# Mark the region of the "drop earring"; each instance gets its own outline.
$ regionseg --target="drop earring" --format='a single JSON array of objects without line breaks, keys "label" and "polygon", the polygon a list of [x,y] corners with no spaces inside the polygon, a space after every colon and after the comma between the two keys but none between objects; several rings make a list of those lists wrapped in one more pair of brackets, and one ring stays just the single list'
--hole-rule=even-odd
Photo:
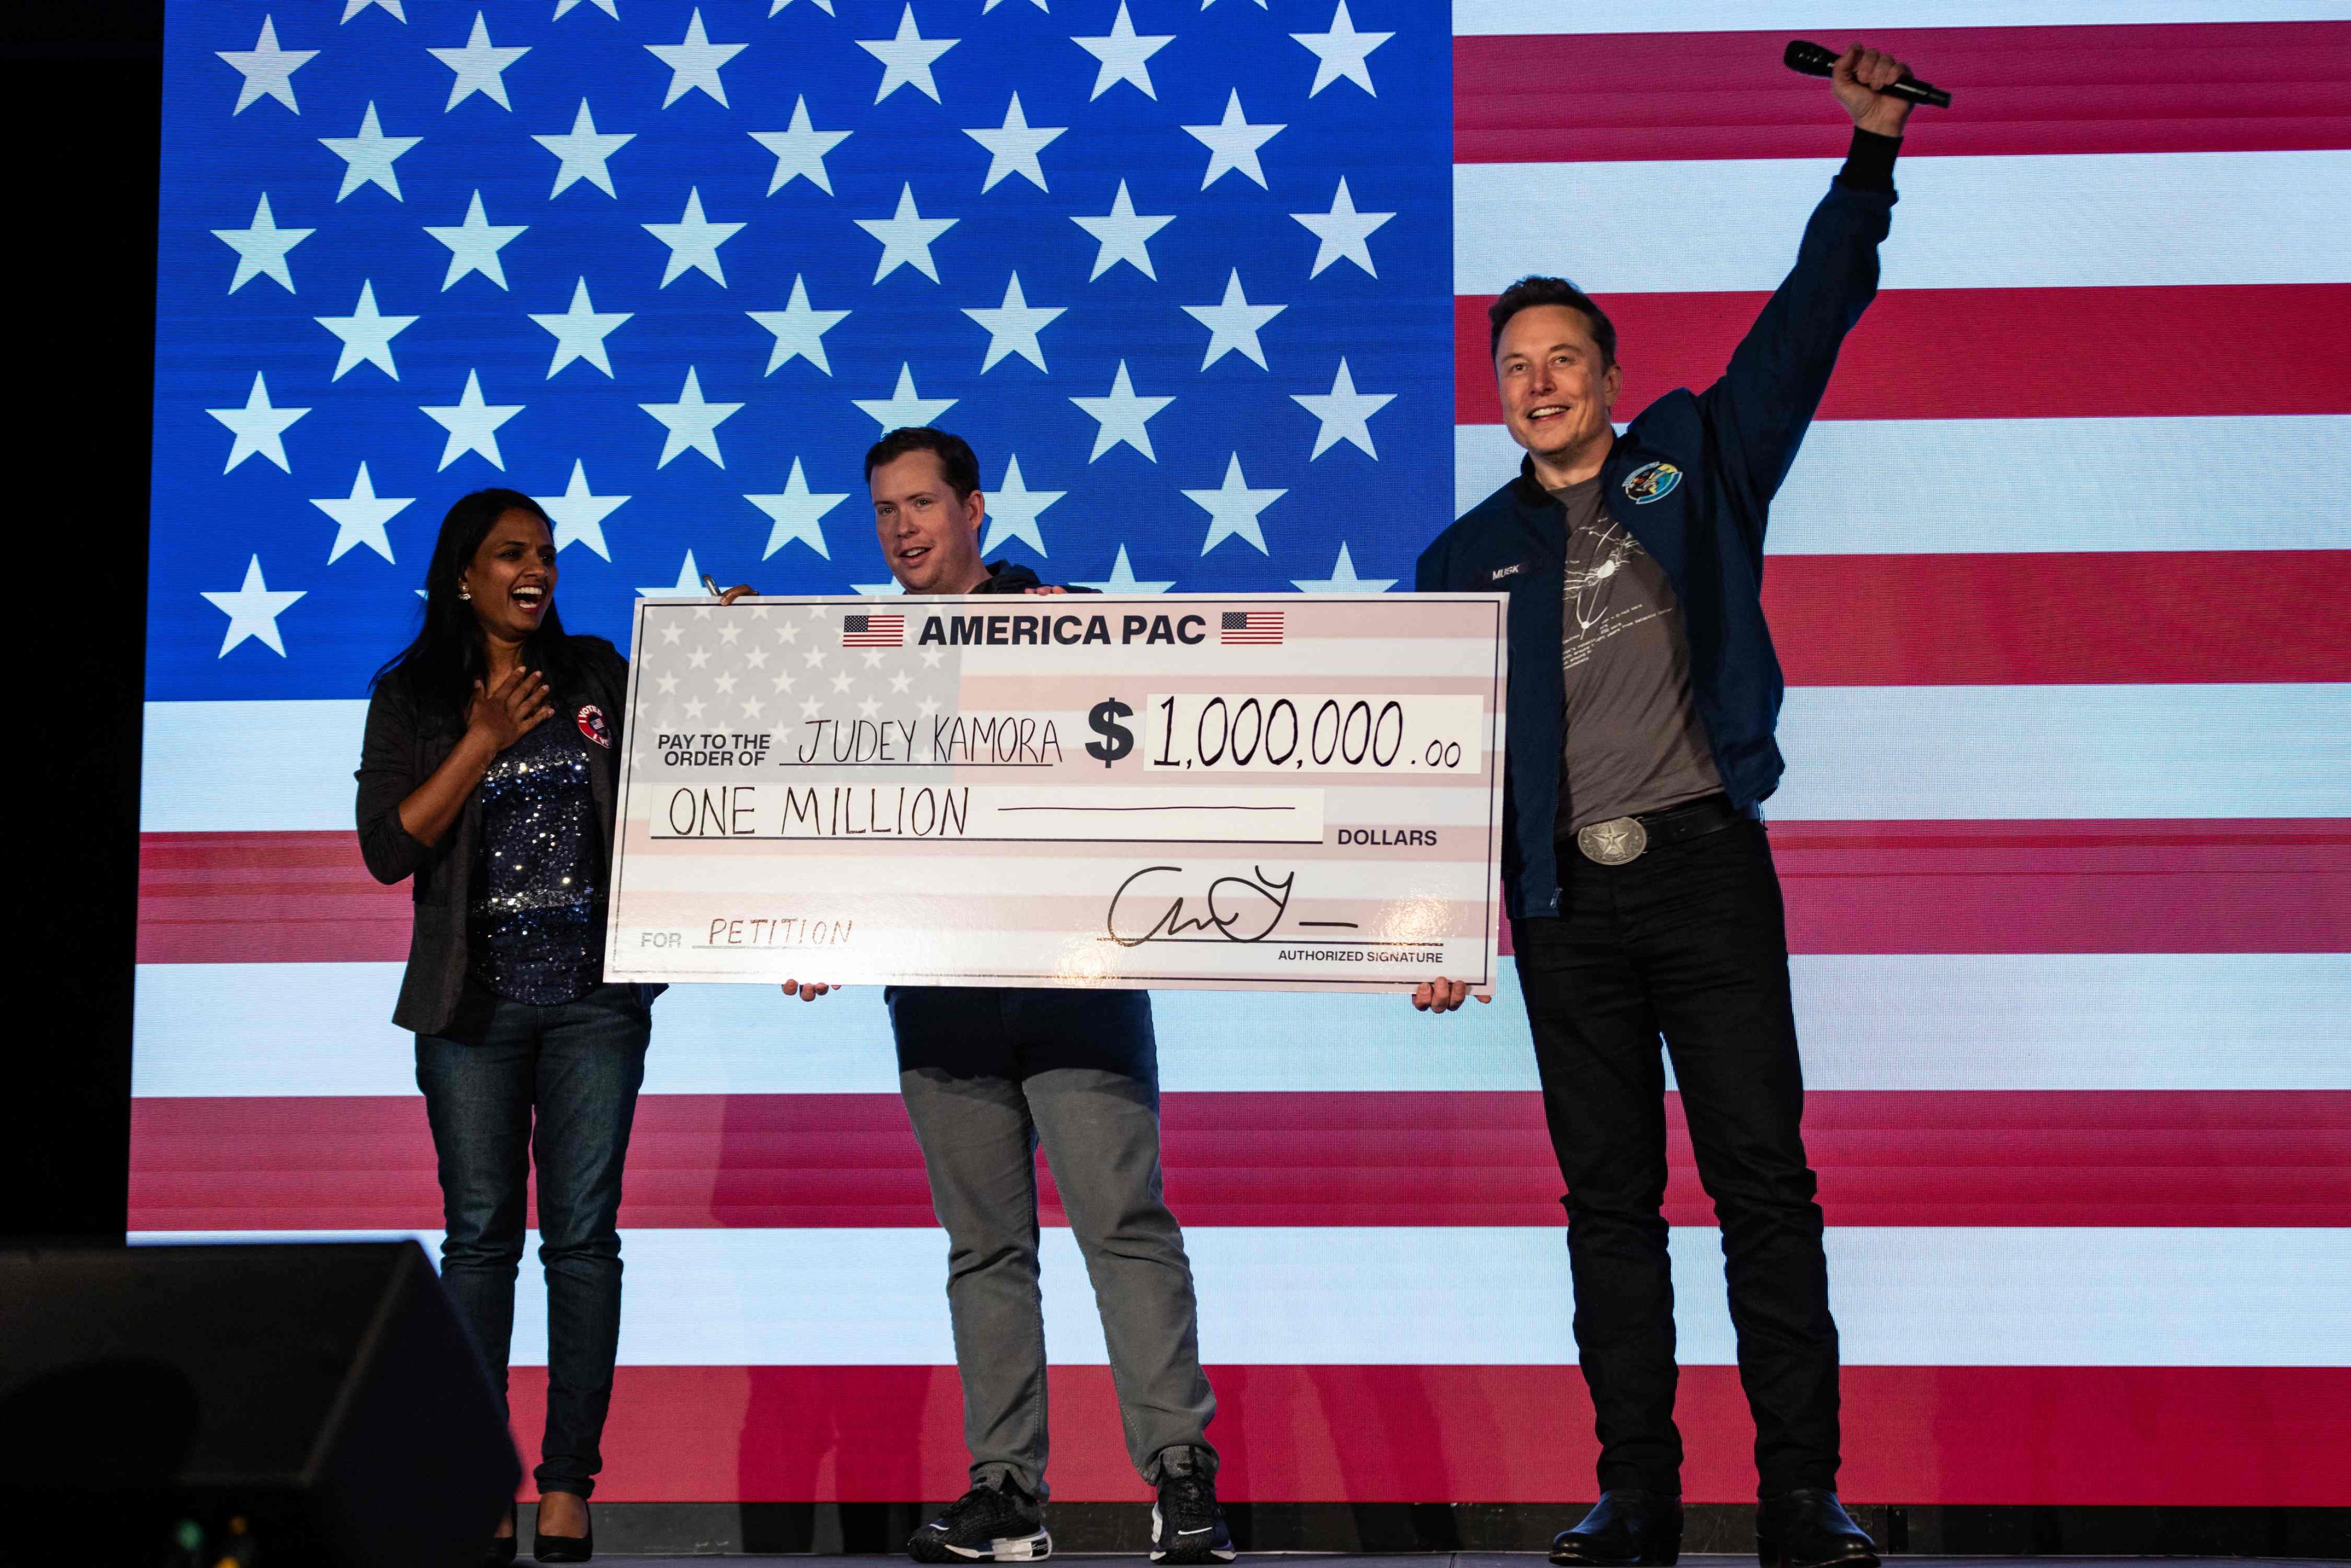
[{"label": "drop earring", "polygon": [[458,591],[457,597],[463,601],[470,601],[473,597],[468,590],[461,585]]}]

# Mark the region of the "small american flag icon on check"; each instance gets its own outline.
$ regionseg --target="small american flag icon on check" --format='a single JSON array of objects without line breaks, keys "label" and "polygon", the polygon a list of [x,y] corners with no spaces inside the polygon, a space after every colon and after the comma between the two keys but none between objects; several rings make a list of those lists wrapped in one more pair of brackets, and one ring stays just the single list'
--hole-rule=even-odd
[{"label": "small american flag icon on check", "polygon": [[1280,611],[1223,612],[1220,625],[1220,642],[1226,645],[1278,645],[1283,642],[1284,612]]},{"label": "small american flag icon on check", "polygon": [[845,616],[840,645],[849,648],[895,648],[903,646],[904,618],[904,613],[860,613]]}]

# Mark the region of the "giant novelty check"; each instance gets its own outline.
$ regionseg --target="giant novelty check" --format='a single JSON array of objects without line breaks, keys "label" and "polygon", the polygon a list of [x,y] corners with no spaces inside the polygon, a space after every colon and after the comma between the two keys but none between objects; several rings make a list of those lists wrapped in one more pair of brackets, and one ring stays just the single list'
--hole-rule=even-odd
[{"label": "giant novelty check", "polygon": [[1506,669],[1502,595],[1059,597],[639,601],[609,917],[607,977],[624,980],[1390,989],[1439,975],[1489,985],[1495,972]]}]

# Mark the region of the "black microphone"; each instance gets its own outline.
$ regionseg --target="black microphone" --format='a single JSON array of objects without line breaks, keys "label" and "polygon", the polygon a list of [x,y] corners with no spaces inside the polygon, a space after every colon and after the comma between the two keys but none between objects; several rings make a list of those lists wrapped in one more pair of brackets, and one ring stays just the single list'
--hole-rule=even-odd
[{"label": "black microphone", "polygon": [[[1788,68],[1803,74],[1820,77],[1832,77],[1839,53],[1810,40],[1795,39],[1788,43],[1782,59]],[[1940,108],[1950,107],[1951,94],[1907,75],[1878,91],[1919,104]]]}]

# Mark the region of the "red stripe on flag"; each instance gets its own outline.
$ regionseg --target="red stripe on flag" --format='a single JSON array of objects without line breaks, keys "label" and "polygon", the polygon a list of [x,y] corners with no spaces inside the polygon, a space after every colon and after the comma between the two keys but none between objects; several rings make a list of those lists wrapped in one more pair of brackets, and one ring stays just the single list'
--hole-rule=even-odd
[{"label": "red stripe on flag", "polygon": [[[1817,417],[1830,419],[2153,416],[2351,413],[2351,284],[1891,290],[1881,292],[1847,340]],[[1626,418],[1676,386],[1701,390],[1715,381],[1769,297],[1758,292],[1606,294],[1595,297],[1617,328],[1626,380],[1616,410]],[[1456,296],[1457,423],[1501,423],[1485,315],[1491,297]],[[2225,467],[2225,453],[2205,456]]]},{"label": "red stripe on flag", "polygon": [[[1794,953],[2351,952],[2351,822],[2316,819],[2161,821],[1774,822],[1771,840],[1787,897],[1791,949]],[[141,963],[402,962],[408,952],[412,906],[406,888],[378,885],[361,866],[353,836],[339,832],[143,834],[138,956]]]},{"label": "red stripe on flag", "polygon": [[[1921,76],[1955,92],[1951,109],[1936,111],[1916,151],[1938,155],[2164,152],[2351,147],[2351,24],[2273,23],[1890,29],[1866,33],[1868,44],[1913,62]],[[1850,136],[1841,121],[1820,115],[1822,86],[1781,66],[1784,31],[1461,37],[1455,40],[1455,160],[1465,162],[1842,157]],[[1823,33],[1818,41],[1839,47],[1850,36]]]},{"label": "red stripe on flag", "polygon": [[2351,550],[1780,556],[1768,562],[1763,597],[1787,682],[1797,686],[2320,682],[2351,682]]},{"label": "red stripe on flag", "polygon": [[[1841,1092],[1808,1094],[1805,1133],[1829,1223],[1850,1226],[2351,1227],[2351,1092]],[[1562,1223],[1561,1186],[1536,1092],[1193,1092],[1163,1096],[1164,1155],[1171,1205],[1187,1226],[1551,1226]],[[131,1229],[436,1229],[441,1205],[422,1101],[413,1097],[140,1099],[133,1103]],[[883,1094],[646,1095],[638,1105],[621,1224],[633,1228],[929,1228],[935,1223],[919,1153],[896,1095]],[[1668,1219],[1676,1225],[1711,1226],[1677,1095],[1668,1097]],[[1042,1186],[1045,1223],[1066,1224],[1048,1170]]]},{"label": "red stripe on flag", "polygon": [[[1842,1369],[1844,1461],[1839,1489],[1848,1501],[1966,1504],[2168,1505],[2337,1507],[2351,1503],[2351,1368],[1915,1367],[1857,1365]],[[1229,1502],[1550,1502],[1594,1497],[1593,1413],[1581,1375],[1573,1366],[1209,1365],[1219,1412],[1208,1434],[1221,1450],[1218,1491]],[[938,1501],[967,1487],[959,1380],[950,1366],[622,1367],[617,1372],[599,1501]],[[1109,1368],[1052,1367],[1048,1399],[1057,1500],[1144,1501],[1150,1495],[1130,1469]],[[1752,1430],[1735,1367],[1682,1367],[1676,1413],[1688,1448],[1683,1484],[1692,1502],[1752,1501]],[[545,1369],[515,1368],[510,1407],[518,1449],[534,1457],[544,1417]]]}]

